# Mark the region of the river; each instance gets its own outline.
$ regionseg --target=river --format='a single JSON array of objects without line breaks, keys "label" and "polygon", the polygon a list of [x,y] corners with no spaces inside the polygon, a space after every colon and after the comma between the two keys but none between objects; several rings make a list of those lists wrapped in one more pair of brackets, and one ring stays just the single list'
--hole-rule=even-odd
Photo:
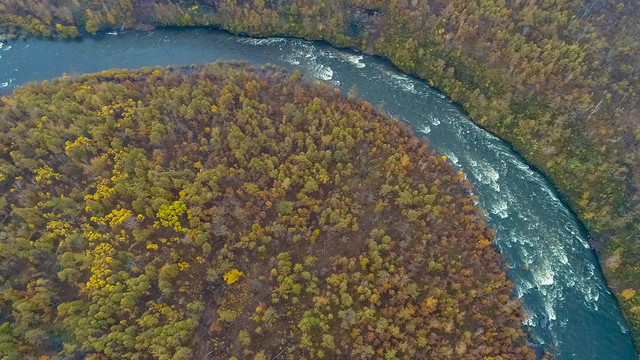
[{"label": "river", "polygon": [[7,42],[0,48],[0,92],[5,94],[25,82],[55,78],[63,73],[78,74],[113,68],[133,68],[156,65],[184,65],[221,60],[245,60],[258,65],[270,63],[292,70],[296,68],[309,77],[329,82],[347,92],[355,85],[360,96],[373,104],[382,104],[389,114],[410,124],[418,136],[427,140],[434,149],[445,155],[469,177],[492,226],[497,229],[496,244],[508,265],[507,275],[515,283],[515,295],[521,299],[529,318],[524,322],[531,341],[539,350],[548,347],[556,352],[558,359],[636,359],[630,334],[616,302],[606,285],[595,255],[588,245],[586,232],[576,218],[560,200],[552,185],[528,165],[504,142],[471,123],[454,103],[424,82],[403,74],[385,60],[333,48],[326,44],[280,38],[257,39],[238,37],[224,32],[202,29],[165,29],[148,32],[134,32],[117,35],[106,34],[81,41],[58,42],[42,40]]}]

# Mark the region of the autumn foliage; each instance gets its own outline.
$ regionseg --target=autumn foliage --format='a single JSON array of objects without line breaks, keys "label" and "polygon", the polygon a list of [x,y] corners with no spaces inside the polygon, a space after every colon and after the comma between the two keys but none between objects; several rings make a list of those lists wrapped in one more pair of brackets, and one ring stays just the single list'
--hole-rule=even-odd
[{"label": "autumn foliage", "polygon": [[258,69],[241,63],[216,63],[198,67],[112,71],[23,86],[0,102],[0,253],[0,354],[4,359],[50,358],[123,359],[293,359],[335,358],[368,359],[531,359],[521,331],[522,310],[511,296],[513,286],[500,268],[501,258],[490,242],[494,236],[476,207],[470,184],[451,165],[416,138],[400,123],[376,113],[368,103],[348,98],[324,83],[312,83],[269,66]]},{"label": "autumn foliage", "polygon": [[148,0],[142,1],[0,0],[0,31],[8,37],[25,36],[68,39],[99,32],[134,28],[151,29],[155,26],[215,26],[237,33],[264,36],[283,35],[326,40],[341,47],[350,47],[388,58],[397,66],[428,81],[464,107],[474,121],[507,141],[531,163],[540,169],[554,182],[591,233],[593,246],[599,251],[610,286],[614,289],[639,341],[640,337],[640,295],[622,296],[623,289],[631,289],[640,294],[640,220],[640,140],[638,103],[640,51],[638,15],[640,8],[638,1],[620,0],[587,1],[573,0],[546,1],[422,0],[401,1],[359,0],[322,1],[312,0],[247,1],[229,0]]}]

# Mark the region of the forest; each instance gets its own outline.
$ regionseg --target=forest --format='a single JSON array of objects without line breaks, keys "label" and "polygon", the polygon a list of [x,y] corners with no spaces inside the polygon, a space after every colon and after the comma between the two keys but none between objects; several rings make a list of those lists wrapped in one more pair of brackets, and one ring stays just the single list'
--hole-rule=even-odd
[{"label": "forest", "polygon": [[326,40],[337,46],[349,47],[388,58],[401,69],[427,80],[464,107],[473,121],[507,141],[530,162],[550,178],[589,230],[592,245],[597,251],[609,283],[618,297],[638,339],[640,334],[640,119],[638,112],[640,57],[638,38],[640,3],[630,0],[533,0],[529,1],[479,0],[347,0],[337,1],[303,0],[93,0],[79,2],[68,0],[0,0],[0,28],[8,38],[29,36],[63,38],[76,38],[101,31],[130,28],[149,29],[155,26],[214,26],[237,33],[262,36],[283,35]]},{"label": "forest", "polygon": [[211,63],[202,66],[113,70],[25,85],[0,100],[0,263],[0,358],[16,359],[255,359],[532,359],[521,326],[524,315],[501,266],[503,261],[492,243],[495,231],[488,228],[466,176],[416,138],[403,123],[380,114],[368,103],[343,94],[324,83],[312,83],[296,71],[291,74],[271,65],[256,68],[245,63]]}]

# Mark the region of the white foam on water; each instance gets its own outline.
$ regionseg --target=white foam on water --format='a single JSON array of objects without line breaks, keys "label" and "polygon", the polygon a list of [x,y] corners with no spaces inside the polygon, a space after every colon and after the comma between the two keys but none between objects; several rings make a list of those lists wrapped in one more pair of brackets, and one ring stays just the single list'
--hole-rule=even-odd
[{"label": "white foam on water", "polygon": [[476,167],[478,164],[478,162],[471,158],[469,159],[468,160],[469,164],[473,167]]},{"label": "white foam on water", "polygon": [[470,161],[472,168],[473,173],[475,174],[479,181],[483,183],[491,186],[496,192],[500,192],[500,186],[498,183],[498,179],[500,178],[500,174],[488,163],[482,160],[476,160],[474,161]]},{"label": "white foam on water", "polygon": [[[517,216],[521,219],[525,221],[531,220],[529,219],[531,218],[522,213],[517,213]],[[531,215],[529,214],[528,214],[526,215]]]},{"label": "white foam on water", "polygon": [[[549,334],[551,341],[558,343],[556,331],[560,328],[564,329],[569,321],[564,315],[559,320],[557,312],[567,304],[565,299],[570,297],[572,301],[580,301],[592,311],[598,311],[600,295],[606,291],[596,282],[595,265],[591,263],[585,263],[583,268],[571,267],[569,260],[569,255],[577,251],[583,251],[577,243],[570,241],[573,236],[580,239],[579,232],[568,225],[567,232],[556,233],[540,224],[534,224],[522,233],[511,230],[507,238],[501,240],[518,244],[513,247],[521,252],[523,262],[528,265],[520,267],[531,275],[530,280],[513,280],[515,285],[514,294],[520,298],[529,293],[538,293],[542,298],[543,313],[549,320]],[[500,211],[504,206],[504,201],[499,200],[491,206],[492,214]],[[535,319],[529,319],[525,324],[536,327],[540,325]],[[565,290],[570,288],[575,289],[578,295],[577,300]],[[512,204],[517,207],[517,202]]]},{"label": "white foam on water", "polygon": [[542,180],[538,181],[538,182],[540,185],[542,190],[546,192],[553,201],[559,204],[561,204],[561,202],[552,189],[549,188],[546,184],[542,183]]},{"label": "white foam on water", "polygon": [[585,295],[585,305],[589,307],[594,307],[597,311],[597,300],[598,302],[600,296],[600,292],[597,288],[593,287],[589,287],[586,291],[583,291]]},{"label": "white foam on water", "polygon": [[506,200],[500,199],[491,205],[490,209],[491,213],[492,213],[501,217],[501,218],[505,218],[509,216],[506,210],[508,209],[508,205]]},{"label": "white foam on water", "polygon": [[547,316],[550,321],[556,319],[556,305],[563,297],[562,293],[559,290],[555,283],[555,273],[550,263],[545,259],[538,259],[535,265],[530,266],[529,269],[533,277],[533,281],[535,284],[535,289],[542,295],[544,310]]},{"label": "white foam on water", "polygon": [[9,84],[8,82],[3,82],[1,83],[0,84],[0,88],[4,88],[10,85]]},{"label": "white foam on water", "polygon": [[554,284],[554,278],[555,274],[550,266],[546,261],[536,266],[534,271],[532,271],[535,283],[539,286],[545,286]]},{"label": "white foam on water", "polygon": [[583,247],[590,250],[590,246],[587,240],[576,230],[574,230],[565,224],[564,227],[568,232],[572,234],[579,244]]},{"label": "white foam on water", "polygon": [[292,57],[288,57],[283,60],[295,66],[300,65],[300,61]]},{"label": "white foam on water", "polygon": [[[526,246],[522,246],[520,249],[521,256],[523,260],[527,270],[530,272],[531,268],[533,265],[535,258],[530,256]],[[523,240],[523,244],[529,245],[531,244],[522,238]]]},{"label": "white foam on water", "polygon": [[[283,60],[297,66],[300,65],[308,70],[311,76],[317,80],[328,81],[333,79],[334,73],[333,69],[331,67],[321,64],[318,60],[319,56],[331,57],[331,54],[327,53],[301,41],[296,41],[292,43],[293,47],[293,52],[289,53]],[[260,39],[264,41],[268,39]]]},{"label": "white foam on water", "polygon": [[568,325],[568,319],[566,318],[564,318],[560,320],[560,324],[562,328],[566,327],[567,323]]},{"label": "white foam on water", "polygon": [[593,276],[595,272],[595,268],[593,264],[591,263],[590,262],[587,266],[588,271],[588,275],[590,278],[593,277]]},{"label": "white foam on water", "polygon": [[442,99],[446,99],[448,97],[439,91],[428,83],[426,83],[427,89],[428,89],[425,95],[432,96],[436,96]]},{"label": "white foam on water", "polygon": [[568,286],[566,287],[575,288],[576,284],[576,281],[574,277],[569,277],[565,280],[565,284]]},{"label": "white foam on water", "polygon": [[399,74],[394,72],[383,70],[385,74],[393,80],[392,84],[401,89],[407,92],[414,94],[420,94],[415,88],[415,82],[408,76],[403,74]]},{"label": "white foam on water", "polygon": [[524,235],[511,233],[511,238],[512,242],[516,242],[522,245],[529,245],[531,244],[529,240],[528,242],[527,239]]},{"label": "white foam on water", "polygon": [[324,80],[327,81],[332,79],[334,75],[333,71],[330,67],[319,64],[317,64],[317,66],[313,69],[312,76],[320,80]]},{"label": "white foam on water", "polygon": [[587,241],[583,238],[579,236],[580,237],[577,237],[585,249],[590,249],[591,247]]},{"label": "white foam on water", "polygon": [[561,263],[567,265],[569,263],[567,255],[565,252],[559,252],[558,255],[559,259]]},{"label": "white foam on water", "polygon": [[522,282],[515,284],[515,290],[517,299],[518,298],[520,298],[525,294],[529,292],[529,290],[533,288],[533,284],[532,284],[528,281],[523,279]]},{"label": "white foam on water", "polygon": [[367,65],[361,62],[364,58],[364,56],[362,55],[355,55],[343,53],[341,53],[341,57],[347,61],[351,63],[357,68],[365,68]]},{"label": "white foam on water", "polygon": [[446,153],[447,159],[457,167],[459,167],[459,160],[457,156],[455,154],[451,153]]},{"label": "white foam on water", "polygon": [[522,322],[525,325],[531,326],[533,327],[537,325],[537,320],[536,322],[537,316],[536,318],[535,314],[532,314],[527,311],[525,313],[525,317]]},{"label": "white foam on water", "polygon": [[419,130],[421,133],[425,134],[429,134],[431,132],[431,128],[427,125],[423,125]]},{"label": "white foam on water", "polygon": [[273,38],[263,38],[259,39],[255,38],[240,38],[239,42],[252,45],[259,46],[265,46],[284,42],[287,40],[283,38],[271,37]]},{"label": "white foam on water", "polygon": [[554,304],[553,304],[550,302],[545,302],[545,311],[550,321],[555,320],[556,320],[556,313],[554,308]]},{"label": "white foam on water", "polygon": [[628,332],[628,331],[624,324],[623,324],[619,321],[615,322],[617,323],[623,333],[627,334]]},{"label": "white foam on water", "polygon": [[[569,259],[567,255],[567,251],[561,244],[562,240],[555,234],[550,234],[546,233],[545,229],[540,229],[537,225],[533,230],[540,234],[538,238],[538,242],[541,247],[541,255],[545,257],[553,265],[555,269],[565,269],[571,273],[571,268],[569,267],[563,268],[560,264],[566,265],[569,264]],[[546,241],[546,245],[542,243]]]},{"label": "white foam on water", "polygon": [[575,236],[579,236],[578,235],[577,231],[574,230],[565,224],[564,227],[568,232]]},{"label": "white foam on water", "polygon": [[526,179],[530,179],[533,177],[537,177],[537,175],[533,169],[530,166],[523,162],[512,156],[510,159],[512,164],[516,166],[519,170],[523,171],[523,172],[527,175],[521,176],[521,178]]},{"label": "white foam on water", "polygon": [[[514,156],[503,143],[503,141],[498,137],[472,123],[469,124],[483,137],[487,139],[487,146],[497,152],[503,153],[509,155],[509,157],[514,158]],[[464,115],[457,114],[460,119],[469,121]]]}]

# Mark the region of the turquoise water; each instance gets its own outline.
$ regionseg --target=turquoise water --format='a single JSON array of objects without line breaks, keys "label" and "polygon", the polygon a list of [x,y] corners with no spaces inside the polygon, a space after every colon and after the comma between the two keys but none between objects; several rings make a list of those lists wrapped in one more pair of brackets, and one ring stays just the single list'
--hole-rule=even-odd
[{"label": "turquoise water", "polygon": [[439,152],[444,154],[468,175],[493,227],[497,229],[496,245],[504,256],[509,277],[515,284],[515,295],[521,299],[528,316],[525,323],[532,345],[539,349],[548,347],[556,351],[558,359],[636,359],[631,337],[615,300],[606,287],[597,260],[588,245],[584,230],[574,216],[560,200],[552,185],[525,163],[507,144],[471,123],[454,103],[424,82],[405,75],[383,60],[333,48],[325,44],[279,38],[255,39],[238,37],[222,32],[200,29],[183,30],[167,29],[146,33],[138,32],[89,38],[79,42],[57,42],[34,40],[4,43],[0,51],[0,92],[6,93],[26,82],[54,78],[64,73],[79,74],[113,68],[132,68],[155,65],[184,65],[221,60],[245,60],[258,65],[272,63],[291,70],[297,68],[308,77],[329,82],[347,92],[355,85],[360,96],[374,104],[382,104],[389,114],[410,124],[417,135],[424,138]]}]

